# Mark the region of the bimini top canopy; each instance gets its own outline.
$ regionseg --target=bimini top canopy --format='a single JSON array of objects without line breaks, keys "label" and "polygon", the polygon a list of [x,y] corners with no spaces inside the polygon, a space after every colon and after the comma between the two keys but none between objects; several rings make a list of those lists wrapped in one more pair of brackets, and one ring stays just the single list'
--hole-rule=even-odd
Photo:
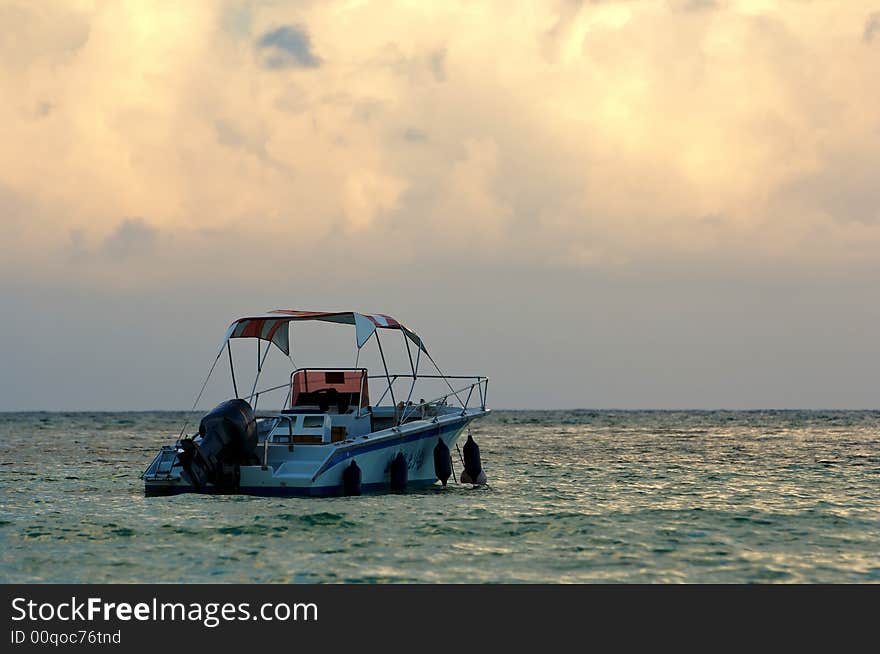
[{"label": "bimini top canopy", "polygon": [[289,310],[275,310],[266,314],[239,318],[230,325],[223,343],[224,347],[229,338],[258,338],[273,343],[289,356],[289,336],[288,323],[296,321],[321,321],[355,325],[357,346],[361,348],[378,328],[401,330],[414,344],[427,354],[427,350],[418,336],[395,319],[383,314],[364,314],[350,311],[340,312],[328,312]]}]

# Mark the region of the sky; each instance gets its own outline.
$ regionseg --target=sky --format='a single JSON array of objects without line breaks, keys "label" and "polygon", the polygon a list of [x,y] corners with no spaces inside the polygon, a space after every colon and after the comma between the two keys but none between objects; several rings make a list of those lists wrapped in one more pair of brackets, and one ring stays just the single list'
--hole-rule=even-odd
[{"label": "sky", "polygon": [[[490,406],[502,408],[872,408],[880,406],[880,11],[877,0],[617,0],[517,2],[221,1],[0,1],[0,410],[188,409],[233,318],[277,308],[353,310],[391,314],[419,333],[444,371],[490,376]],[[322,364],[318,348],[294,334],[294,348]],[[205,401],[222,400],[230,391],[226,377]]]}]

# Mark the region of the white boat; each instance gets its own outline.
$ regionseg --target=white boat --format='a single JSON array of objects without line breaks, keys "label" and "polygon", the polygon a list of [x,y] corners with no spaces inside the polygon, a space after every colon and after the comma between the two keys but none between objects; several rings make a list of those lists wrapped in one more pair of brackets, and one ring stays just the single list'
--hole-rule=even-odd
[{"label": "white boat", "polygon": [[[325,496],[411,489],[445,482],[455,468],[450,454],[468,423],[489,413],[486,404],[488,377],[443,375],[419,336],[395,319],[381,314],[284,310],[236,319],[231,325],[193,408],[197,405],[219,360],[226,352],[235,399],[224,402],[202,418],[198,432],[185,437],[186,423],[175,443],[163,446],[143,474],[147,495],[187,492]],[[291,325],[304,320],[353,325],[357,336],[354,367],[296,368],[290,355]],[[236,380],[232,339],[256,339],[257,351],[253,388],[249,395],[240,395]],[[410,368],[407,372],[390,372],[378,332],[391,329],[402,333]],[[284,353],[291,372],[284,384],[256,390],[269,351]],[[483,481],[478,451],[469,436],[461,473],[464,481]],[[383,365],[380,375],[358,366],[362,348],[374,342]],[[258,412],[257,402],[273,393],[284,394],[279,410]],[[429,400],[420,399],[420,385],[443,383],[444,392]],[[431,375],[419,371],[424,358],[435,368]],[[376,387],[384,391],[371,403]]]}]

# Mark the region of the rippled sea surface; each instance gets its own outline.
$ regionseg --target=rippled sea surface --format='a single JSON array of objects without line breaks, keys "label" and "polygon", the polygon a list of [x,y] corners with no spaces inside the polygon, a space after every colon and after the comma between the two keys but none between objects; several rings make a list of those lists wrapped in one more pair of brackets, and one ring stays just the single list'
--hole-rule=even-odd
[{"label": "rippled sea surface", "polygon": [[180,428],[182,413],[0,413],[0,582],[874,582],[880,582],[880,412],[747,412],[499,411],[473,426],[491,486],[486,490],[460,486],[407,494],[324,499],[211,496],[144,497],[139,475],[161,444],[169,442]]}]

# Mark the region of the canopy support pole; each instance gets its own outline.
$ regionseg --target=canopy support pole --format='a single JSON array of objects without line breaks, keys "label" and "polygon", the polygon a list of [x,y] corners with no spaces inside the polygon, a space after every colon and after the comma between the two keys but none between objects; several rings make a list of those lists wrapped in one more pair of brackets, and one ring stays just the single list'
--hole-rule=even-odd
[{"label": "canopy support pole", "polygon": [[406,347],[409,360],[413,374],[415,379],[416,372],[411,353],[411,347],[410,349],[409,339],[403,331],[401,330],[404,342]]},{"label": "canopy support pole", "polygon": [[231,376],[235,395],[236,399],[239,397],[237,389],[237,385],[235,377],[233,360],[231,350],[231,341],[227,341],[227,351],[229,360]]},{"label": "canopy support pole", "polygon": [[417,354],[414,369],[414,374],[417,375],[419,368],[420,361],[420,357],[422,350],[420,347],[417,352]]},{"label": "canopy support pole", "polygon": [[460,396],[458,394],[453,388],[445,374],[442,371],[431,356],[431,355],[426,352],[426,354],[436,370],[442,377],[452,392],[458,400],[462,407],[462,408],[466,408],[466,403],[463,403]]},{"label": "canopy support pole", "polygon": [[257,338],[257,371],[251,393],[248,400],[254,400],[254,404],[253,408],[256,409],[256,404],[258,401],[258,395],[255,400],[256,388],[261,372],[263,366],[271,348],[272,343],[268,341],[266,351],[262,355],[262,360],[261,357],[261,340]]},{"label": "canopy support pole", "polygon": [[396,409],[396,401],[394,395],[392,384],[386,361],[379,337],[378,330],[374,331],[378,347],[385,372],[388,384],[388,388],[391,395],[392,402]]},{"label": "canopy support pole", "polygon": [[187,413],[179,435],[178,440],[183,436],[185,430],[192,412],[196,409],[197,405],[201,398],[204,392],[208,382],[222,354],[223,349],[222,346],[211,367],[195,400],[189,412]]},{"label": "canopy support pole", "polygon": [[401,421],[406,417],[406,413],[409,407],[410,403],[417,380],[416,366],[413,361],[409,340],[406,334],[402,332],[402,334],[406,347],[412,372],[412,381],[407,398],[406,403],[407,403],[402,416]]}]

